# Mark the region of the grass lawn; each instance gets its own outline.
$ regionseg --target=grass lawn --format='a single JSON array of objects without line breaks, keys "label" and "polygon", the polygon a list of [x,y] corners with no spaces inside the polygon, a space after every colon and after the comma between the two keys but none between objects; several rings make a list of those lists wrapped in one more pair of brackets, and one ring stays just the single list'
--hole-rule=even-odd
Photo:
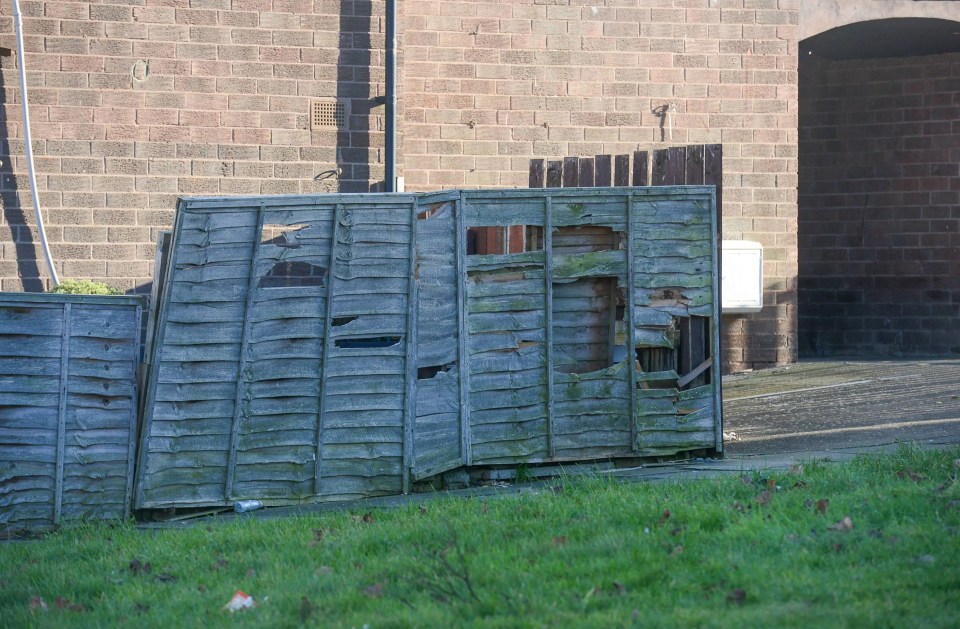
[{"label": "grass lawn", "polygon": [[[905,447],[895,455],[863,457],[846,466],[811,462],[789,472],[698,481],[622,484],[602,478],[570,478],[539,494],[489,499],[442,499],[423,506],[281,519],[246,518],[226,523],[200,523],[187,530],[138,530],[131,526],[87,525],[53,533],[40,540],[0,544],[0,626],[164,627],[241,625],[263,627],[402,627],[406,626],[555,627],[958,627],[960,616],[960,449],[934,452]],[[254,597],[257,606],[231,614],[221,609],[238,589]]]}]

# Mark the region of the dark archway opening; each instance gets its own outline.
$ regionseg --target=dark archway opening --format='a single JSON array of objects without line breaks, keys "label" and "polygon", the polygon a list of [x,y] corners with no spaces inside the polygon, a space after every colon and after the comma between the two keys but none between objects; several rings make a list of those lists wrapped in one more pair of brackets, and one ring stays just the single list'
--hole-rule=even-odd
[{"label": "dark archway opening", "polygon": [[799,350],[801,357],[840,355],[879,356],[960,355],[960,22],[929,19],[892,19],[858,23],[834,29],[801,42],[799,81],[799,208],[798,231],[799,269]]}]

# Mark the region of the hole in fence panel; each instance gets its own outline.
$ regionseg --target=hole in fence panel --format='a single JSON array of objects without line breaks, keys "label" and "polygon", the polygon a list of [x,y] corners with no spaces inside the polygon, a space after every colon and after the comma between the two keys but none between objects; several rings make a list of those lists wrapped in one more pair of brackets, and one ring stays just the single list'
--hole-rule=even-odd
[{"label": "hole in fence panel", "polygon": [[327,272],[325,268],[305,262],[278,262],[264,275],[259,279],[258,288],[278,288],[324,286]]},{"label": "hole in fence panel", "polygon": [[335,347],[343,349],[358,349],[394,347],[400,344],[402,337],[398,336],[378,336],[376,337],[358,337],[338,339],[335,342]]},{"label": "hole in fence panel", "polygon": [[617,348],[625,348],[624,295],[617,283],[617,279],[612,277],[587,277],[573,282],[553,283],[552,316],[552,341],[554,352],[554,370],[561,373],[583,374],[603,369],[613,365],[619,357],[625,357],[625,351]]},{"label": "hole in fence panel", "polygon": [[427,366],[418,368],[417,376],[418,380],[426,380],[431,379],[442,373],[446,373],[452,370],[456,363],[447,363],[447,364]]},{"label": "hole in fence panel", "polygon": [[552,252],[557,255],[564,255],[619,250],[625,249],[625,233],[606,226],[578,226],[576,227],[561,227],[554,230],[552,236]]},{"label": "hole in fence panel", "polygon": [[467,255],[500,255],[540,251],[544,250],[543,227],[534,225],[513,225],[509,226],[478,226],[469,228],[467,234]]},{"label": "hole in fence panel", "polygon": [[302,231],[311,227],[309,224],[285,225],[279,224],[264,224],[262,233],[261,244],[268,245],[272,245],[284,248],[299,248],[301,245],[300,240]]}]

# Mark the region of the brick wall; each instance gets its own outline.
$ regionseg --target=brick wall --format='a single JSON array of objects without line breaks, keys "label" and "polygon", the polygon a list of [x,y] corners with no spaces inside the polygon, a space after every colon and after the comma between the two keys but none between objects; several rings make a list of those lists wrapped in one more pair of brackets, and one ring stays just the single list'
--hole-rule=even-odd
[{"label": "brick wall", "polygon": [[[724,144],[724,237],[758,240],[765,245],[765,310],[724,321],[724,361],[729,370],[786,363],[795,359],[796,241],[797,40],[799,0],[401,0],[401,40],[399,170],[410,189],[526,186],[528,158],[621,153],[681,144]],[[23,3],[40,186],[55,257],[63,276],[102,279],[128,290],[148,287],[156,230],[168,227],[178,195],[369,190],[382,176],[382,108],[372,98],[382,94],[382,2],[331,0],[143,0],[142,6],[107,3],[33,1]],[[6,135],[0,145],[5,227],[0,229],[0,289],[38,288],[37,250],[22,157],[14,55],[0,63]],[[310,131],[306,112],[315,96],[351,99],[351,133]],[[0,17],[1,45],[12,47],[12,22]],[[313,179],[340,166],[342,179]]]},{"label": "brick wall", "polygon": [[895,355],[960,355],[960,54],[847,62],[812,61],[801,68],[800,115],[800,203],[799,221],[800,282],[799,295],[800,351],[805,355],[856,354]]},{"label": "brick wall", "polygon": [[[370,99],[383,92],[382,38],[370,35],[381,31],[383,4],[349,0],[162,0],[116,3],[22,1],[32,131],[41,200],[54,259],[61,277],[100,279],[125,290],[148,290],[158,229],[170,228],[177,197],[185,195],[273,194],[324,191],[366,191],[382,177],[382,106]],[[16,54],[0,58],[0,91],[3,95],[0,187],[5,223],[0,230],[0,287],[4,290],[39,290],[46,273],[39,254],[24,160]],[[349,101],[349,130],[311,129],[308,115],[312,100],[323,98]],[[10,8],[4,8],[0,23],[0,46],[15,50]]]},{"label": "brick wall", "polygon": [[[760,314],[724,318],[724,363],[731,370],[795,361],[797,62],[798,0],[647,0],[595,2],[572,0],[518,0],[497,3],[484,0],[407,0],[404,39],[405,66],[402,90],[407,109],[404,120],[403,164],[408,188],[422,190],[449,187],[526,187],[529,157],[594,156],[689,143],[723,143],[724,156],[724,238],[757,240],[765,246],[765,310]],[[658,115],[666,105],[673,108],[668,116]]]}]

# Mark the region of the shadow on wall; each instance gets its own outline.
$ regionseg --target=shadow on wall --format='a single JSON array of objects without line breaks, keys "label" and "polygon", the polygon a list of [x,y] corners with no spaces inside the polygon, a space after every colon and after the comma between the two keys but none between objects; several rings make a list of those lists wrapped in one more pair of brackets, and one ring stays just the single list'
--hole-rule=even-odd
[{"label": "shadow on wall", "polygon": [[379,192],[383,189],[379,182],[371,183],[371,139],[370,116],[374,108],[382,105],[379,99],[370,98],[372,79],[372,32],[380,33],[381,29],[372,24],[372,3],[364,0],[340,0],[340,15],[339,55],[337,67],[336,102],[347,105],[344,123],[337,131],[337,161],[339,173],[339,193]]},{"label": "shadow on wall", "polygon": [[[18,193],[18,177],[14,174],[9,139],[10,122],[7,117],[5,108],[0,107],[0,202],[2,206],[4,223],[9,233],[9,241],[15,248],[17,275],[25,292],[42,292],[44,288],[37,259],[37,247],[31,231],[27,226],[27,218],[20,201]],[[0,64],[5,69],[15,67],[15,58],[9,49],[0,48]],[[0,71],[0,95],[5,103],[11,102],[4,80],[4,72]]]}]

